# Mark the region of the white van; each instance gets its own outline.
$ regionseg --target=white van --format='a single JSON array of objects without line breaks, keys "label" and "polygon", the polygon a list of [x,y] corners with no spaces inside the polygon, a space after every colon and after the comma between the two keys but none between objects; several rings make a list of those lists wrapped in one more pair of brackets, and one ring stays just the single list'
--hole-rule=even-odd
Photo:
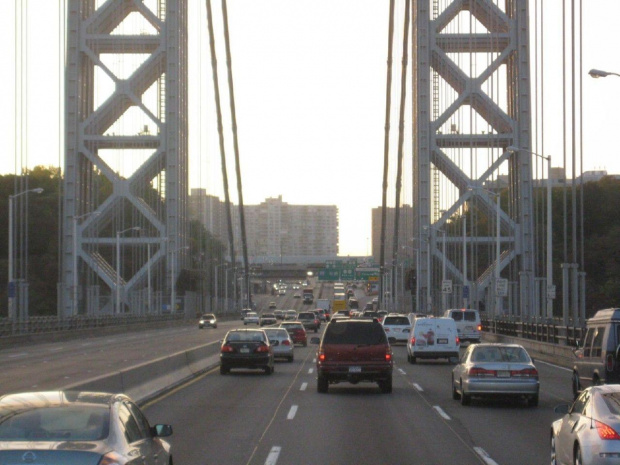
[{"label": "white van", "polygon": [[446,310],[443,317],[451,318],[455,320],[461,342],[467,341],[474,342],[480,342],[482,326],[479,311],[474,309],[466,309],[454,309]]},{"label": "white van", "polygon": [[407,358],[410,363],[415,364],[417,359],[430,359],[445,358],[449,360],[452,358],[458,360],[460,343],[455,321],[450,318],[435,318],[431,317],[427,318],[415,318],[407,344]]}]

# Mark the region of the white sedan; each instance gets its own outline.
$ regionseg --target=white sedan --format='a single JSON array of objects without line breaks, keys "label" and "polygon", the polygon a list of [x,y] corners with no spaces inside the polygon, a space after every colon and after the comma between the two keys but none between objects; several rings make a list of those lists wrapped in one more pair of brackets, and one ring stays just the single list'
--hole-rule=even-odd
[{"label": "white sedan", "polygon": [[248,313],[247,313],[244,319],[244,325],[253,324],[259,325],[260,323],[259,315],[255,312],[250,312]]},{"label": "white sedan", "polygon": [[565,404],[557,406],[554,411],[564,416],[551,424],[551,463],[555,465],[597,465],[601,464],[612,465],[620,464],[620,385],[602,385],[585,388],[572,405]]}]

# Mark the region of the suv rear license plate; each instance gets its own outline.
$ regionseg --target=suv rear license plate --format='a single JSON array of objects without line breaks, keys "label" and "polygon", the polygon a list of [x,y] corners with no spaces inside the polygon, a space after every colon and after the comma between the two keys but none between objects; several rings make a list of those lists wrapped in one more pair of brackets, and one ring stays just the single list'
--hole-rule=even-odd
[{"label": "suv rear license plate", "polygon": [[446,338],[438,338],[437,341],[438,344],[446,344],[448,343],[448,339]]},{"label": "suv rear license plate", "polygon": [[362,371],[360,366],[352,366],[350,367],[349,368],[349,373],[361,373],[361,371]]},{"label": "suv rear license plate", "polygon": [[506,370],[499,370],[497,373],[497,377],[502,378],[509,378],[510,376],[510,372]]}]

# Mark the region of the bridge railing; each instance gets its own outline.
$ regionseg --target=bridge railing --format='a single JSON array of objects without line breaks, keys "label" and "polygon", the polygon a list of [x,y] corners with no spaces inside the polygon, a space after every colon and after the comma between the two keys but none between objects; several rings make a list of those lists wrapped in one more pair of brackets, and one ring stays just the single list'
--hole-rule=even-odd
[{"label": "bridge railing", "polygon": [[576,346],[577,342],[582,340],[585,328],[571,324],[564,325],[561,319],[535,319],[525,322],[513,317],[506,317],[492,320],[484,319],[482,321],[483,331],[514,337],[534,340],[558,345],[571,346]]}]

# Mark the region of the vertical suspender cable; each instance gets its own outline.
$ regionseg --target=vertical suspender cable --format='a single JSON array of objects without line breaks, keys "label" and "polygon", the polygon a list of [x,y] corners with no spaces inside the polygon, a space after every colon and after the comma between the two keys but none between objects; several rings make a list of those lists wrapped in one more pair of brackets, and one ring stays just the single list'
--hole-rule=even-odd
[{"label": "vertical suspender cable", "polygon": [[571,69],[572,74],[571,83],[571,106],[572,114],[571,131],[572,137],[571,142],[572,162],[571,203],[572,213],[571,238],[572,244],[571,263],[577,263],[577,239],[576,235],[577,227],[577,221],[576,216],[577,212],[576,199],[576,137],[576,110],[575,103],[576,99],[575,90],[576,90],[575,61],[575,0],[571,0],[571,52],[572,50]]},{"label": "vertical suspender cable", "polygon": [[583,83],[583,26],[582,22],[583,14],[583,1],[579,0],[580,3],[579,8],[580,23],[579,24],[579,54],[580,58],[579,71],[580,81],[579,98],[580,102],[579,107],[580,114],[579,115],[580,128],[579,132],[580,136],[580,177],[581,181],[580,186],[580,259],[581,270],[585,271],[584,252],[584,198],[583,165]]},{"label": "vertical suspender cable", "polygon": [[213,79],[218,126],[219,144],[220,148],[221,164],[225,198],[225,204],[229,237],[229,246],[231,261],[235,263],[234,240],[231,213],[230,196],[229,191],[225,150],[223,133],[221,107],[219,91],[219,85],[217,67],[217,59],[216,55],[214,34],[213,27],[213,18],[211,6],[211,0],[206,0],[207,20],[210,42],[211,59]]},{"label": "vertical suspender cable", "polygon": [[392,71],[392,58],[393,40],[394,18],[394,0],[390,0],[388,43],[387,73],[386,92],[386,105],[385,124],[384,147],[384,157],[382,193],[381,227],[380,250],[380,266],[379,289],[379,302],[383,304],[383,283],[385,263],[385,246],[386,224],[387,193],[388,181],[389,153],[389,139],[390,121],[391,99]]},{"label": "vertical suspender cable", "polygon": [[[410,7],[410,0],[405,0],[406,5],[405,10],[402,59],[401,80],[400,116],[399,125],[399,133],[396,182],[395,197],[395,204],[394,227],[393,237],[392,266],[397,267],[399,230],[400,208],[400,199],[402,183],[403,143],[404,145],[404,123],[405,111],[406,89],[406,81],[408,58],[408,43],[409,29]],[[396,291],[396,273],[392,272],[392,291]]]},{"label": "vertical suspender cable", "polygon": [[246,233],[244,211],[242,181],[240,165],[239,150],[237,133],[236,110],[234,92],[231,58],[226,0],[222,0],[222,6],[227,64],[229,93],[231,111],[233,138],[234,146],[238,196],[239,206],[239,213],[245,276],[248,307],[252,309],[250,282],[250,274]]}]

